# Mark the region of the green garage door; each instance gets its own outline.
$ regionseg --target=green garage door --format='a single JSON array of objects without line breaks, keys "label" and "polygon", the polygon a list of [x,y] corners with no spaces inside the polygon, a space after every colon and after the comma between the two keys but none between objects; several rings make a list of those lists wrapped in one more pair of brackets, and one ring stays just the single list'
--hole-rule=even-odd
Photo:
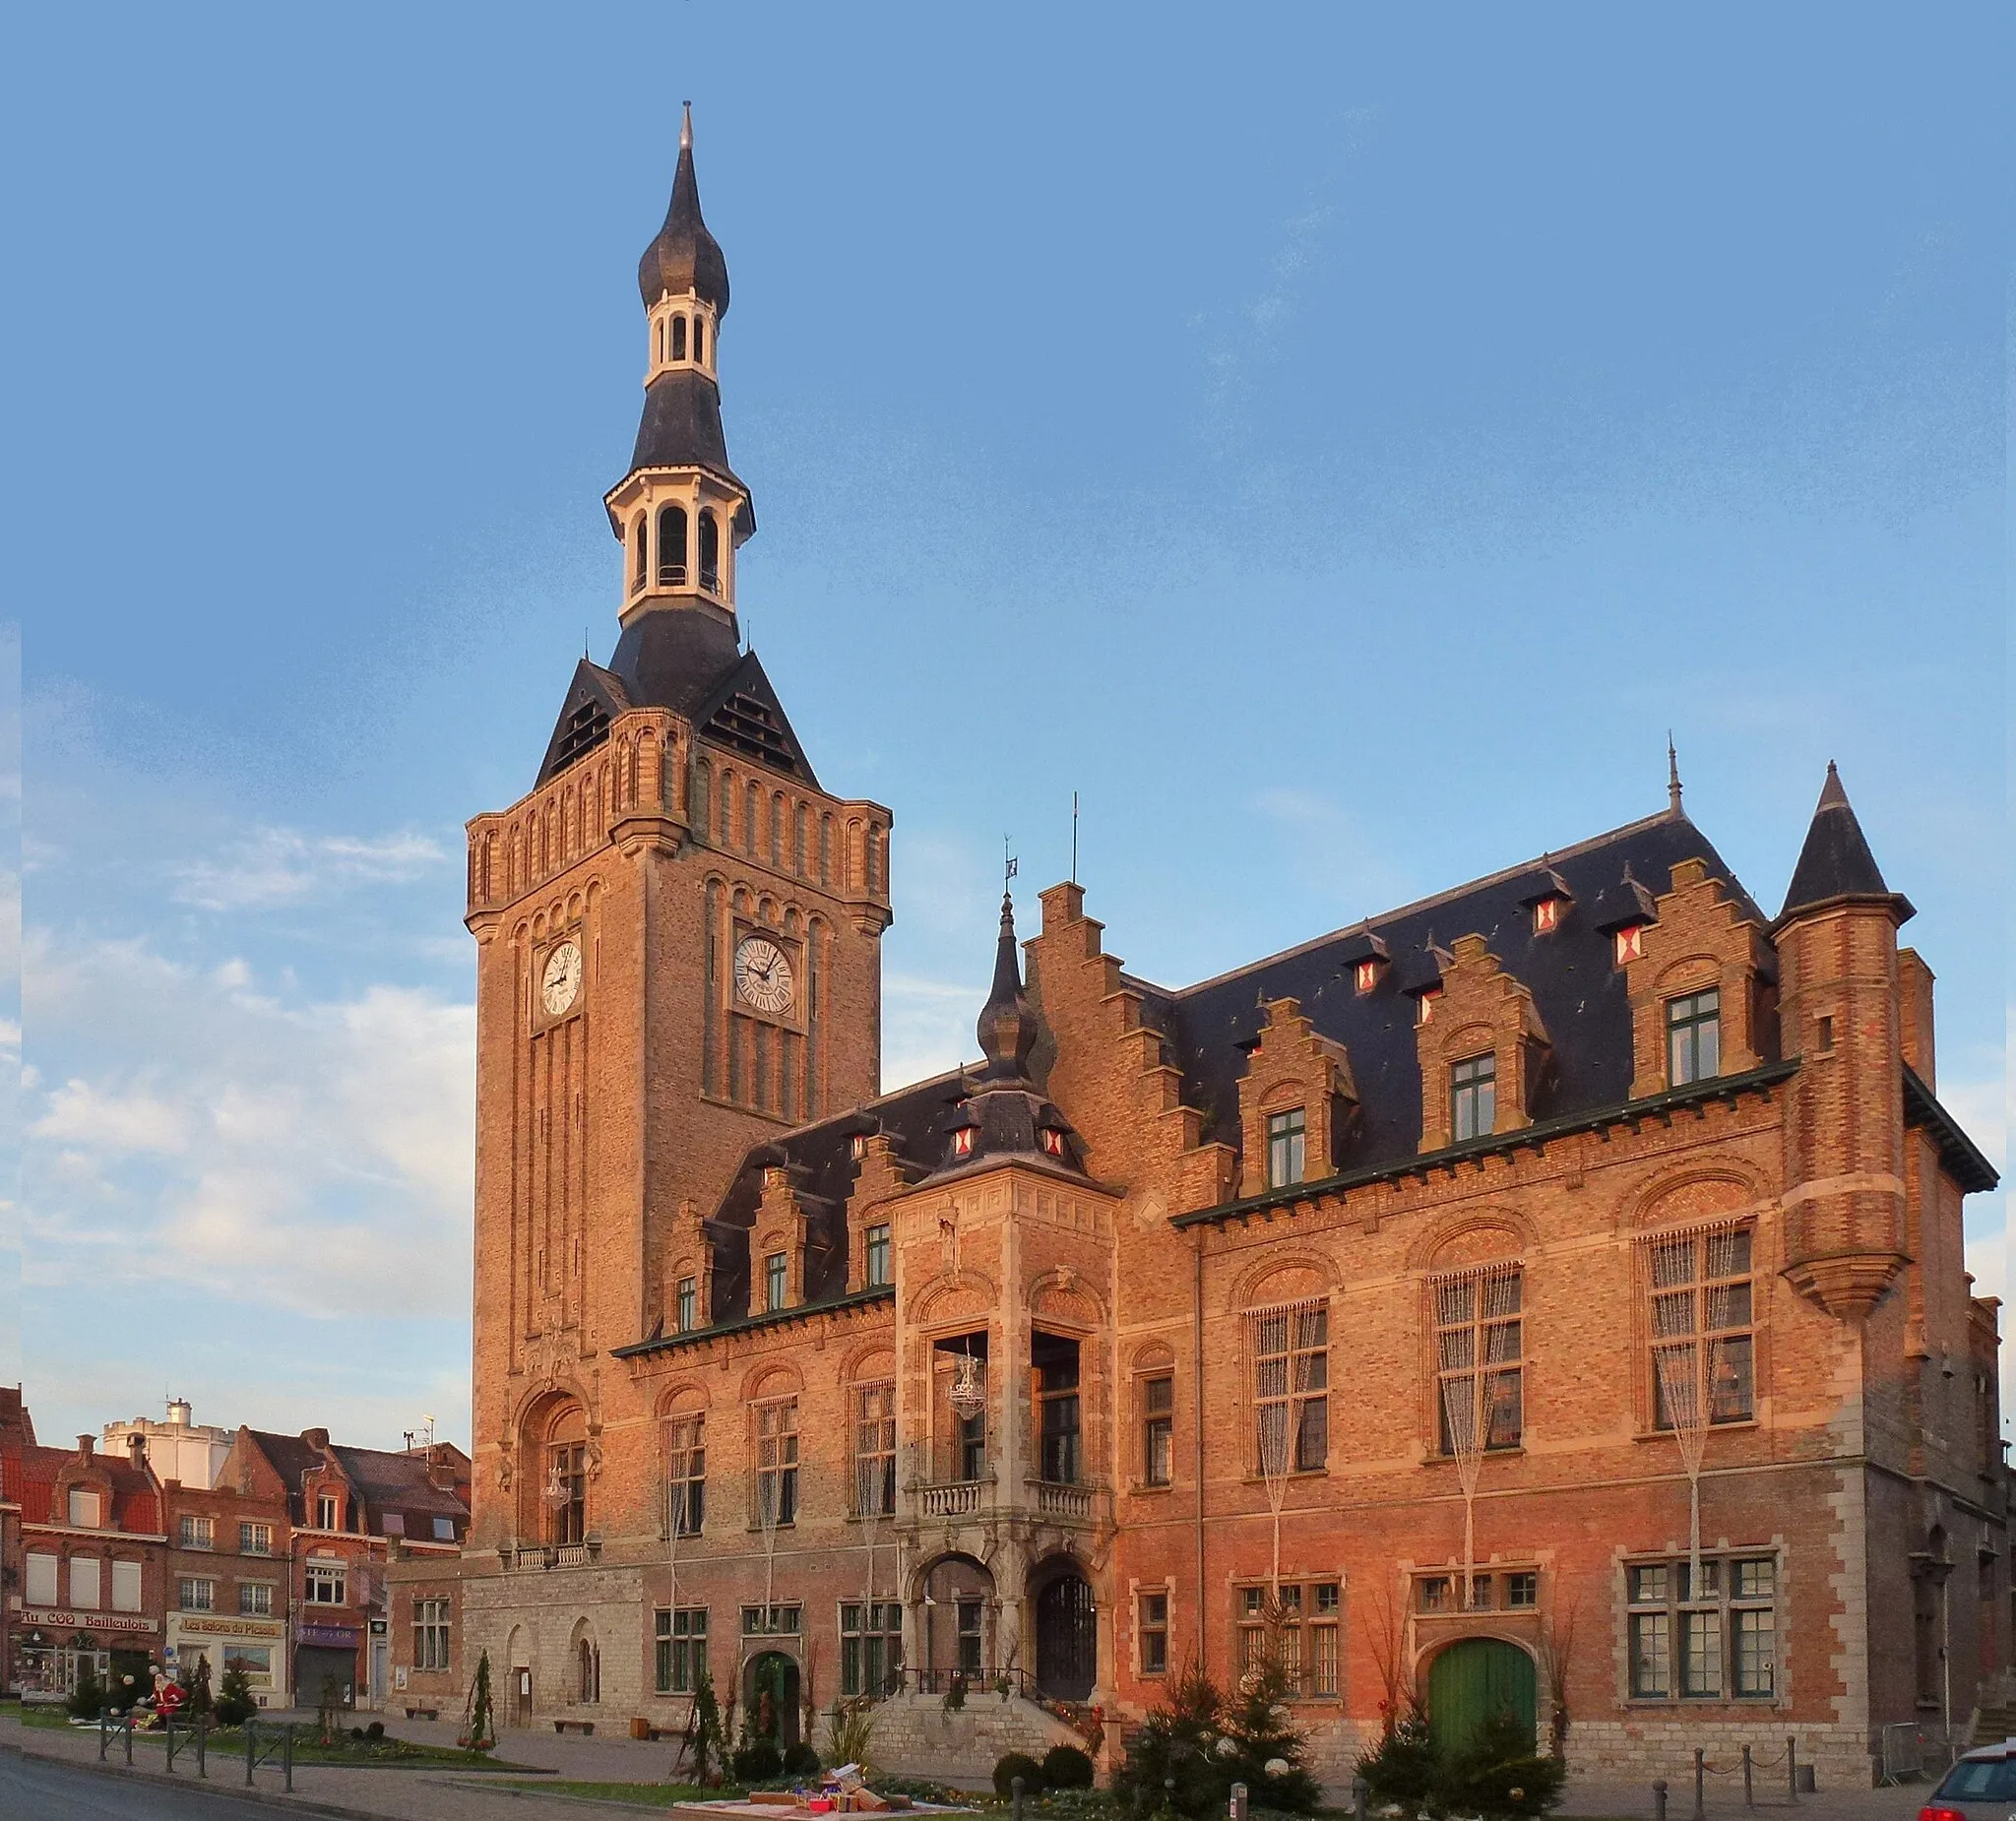
[{"label": "green garage door", "polygon": [[1499,1709],[1508,1709],[1520,1723],[1529,1741],[1537,1738],[1537,1682],[1533,1659],[1512,1644],[1493,1639],[1467,1639],[1451,1645],[1434,1660],[1429,1673],[1428,1710],[1431,1731],[1438,1744],[1451,1751],[1467,1746],[1483,1718]]}]

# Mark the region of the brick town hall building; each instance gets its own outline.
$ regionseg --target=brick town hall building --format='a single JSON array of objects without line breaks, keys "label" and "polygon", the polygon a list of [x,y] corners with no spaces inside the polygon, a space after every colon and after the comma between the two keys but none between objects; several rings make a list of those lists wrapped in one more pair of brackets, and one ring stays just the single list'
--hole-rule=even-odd
[{"label": "brick town hall building", "polygon": [[[1509,1701],[1584,1770],[1652,1775],[1796,1734],[1824,1779],[1865,1782],[1885,1725],[1966,1725],[2003,1686],[2009,1609],[1994,1303],[1970,1294],[1962,1202],[1995,1175],[1936,1098],[1931,970],[1896,936],[1913,908],[1887,884],[1831,769],[1777,915],[1764,911],[1670,794],[1660,813],[1192,986],[1171,990],[1127,973],[1072,883],[1042,892],[1040,933],[1018,946],[1007,903],[976,1065],[887,1094],[879,1083],[879,939],[892,918],[890,810],[826,789],[736,621],[736,554],[756,520],[724,448],[716,376],[728,274],[701,216],[688,129],[665,222],[641,263],[650,364],[631,469],[604,500],[623,557],[621,632],[608,664],[579,663],[530,795],[469,824],[469,925],[479,949],[473,1525],[459,1562],[393,1564],[396,1651],[410,1693],[459,1710],[480,1648],[491,1655],[504,1723],[681,1724],[702,1663],[724,1700],[770,1697],[789,1737],[842,1694],[888,1692],[876,1748],[890,1768],[986,1770],[1001,1739],[1071,1736],[1027,1691],[1103,1711],[1105,1750],[1187,1663],[1229,1680],[1256,1650],[1283,1651],[1328,1782],[1411,1692],[1449,1729]],[[954,1673],[973,1691],[964,1715],[941,1712]]]}]

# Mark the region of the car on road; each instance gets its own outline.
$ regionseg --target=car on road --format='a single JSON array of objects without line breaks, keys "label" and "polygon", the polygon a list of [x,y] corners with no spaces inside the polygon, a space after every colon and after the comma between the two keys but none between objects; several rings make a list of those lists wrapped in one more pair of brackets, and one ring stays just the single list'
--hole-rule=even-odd
[{"label": "car on road", "polygon": [[2016,1821],[2016,1738],[1967,1751],[1952,1767],[1919,1814],[1919,1821]]}]

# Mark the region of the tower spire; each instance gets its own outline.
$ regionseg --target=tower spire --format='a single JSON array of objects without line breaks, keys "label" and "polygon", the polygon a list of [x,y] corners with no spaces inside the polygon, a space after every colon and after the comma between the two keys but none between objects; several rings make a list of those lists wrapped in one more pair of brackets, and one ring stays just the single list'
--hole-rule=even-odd
[{"label": "tower spire", "polygon": [[628,474],[605,498],[612,530],[626,548],[622,618],[626,631],[658,608],[681,608],[734,629],[736,551],[756,528],[750,494],[729,465],[722,424],[718,380],[718,339],[730,297],[726,261],[703,218],[697,181],[690,101],[682,109],[676,165],[665,219],[638,264],[639,290],[649,323],[644,408]]},{"label": "tower spire", "polygon": [[[999,1082],[1027,1081],[1027,1065],[1038,1036],[1037,1018],[1023,991],[1011,895],[1004,885],[994,974],[988,998],[979,1016],[977,1034],[985,1063],[978,1076],[982,1081]],[[1014,861],[1008,860],[1007,869],[1012,878]]]},{"label": "tower spire", "polygon": [[1677,765],[1676,751],[1671,730],[1670,728],[1668,753],[1669,761],[1669,778],[1668,782],[1670,813],[1677,815],[1681,812],[1682,800],[1682,787]]}]

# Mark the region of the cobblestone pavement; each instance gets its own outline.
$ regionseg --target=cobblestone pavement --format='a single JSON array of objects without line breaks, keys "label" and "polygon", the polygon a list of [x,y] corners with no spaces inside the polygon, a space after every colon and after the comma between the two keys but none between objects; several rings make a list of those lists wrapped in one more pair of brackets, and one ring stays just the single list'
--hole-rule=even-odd
[{"label": "cobblestone pavement", "polygon": [[[622,1810],[487,1788],[456,1772],[365,1770],[297,1766],[293,1801],[281,1794],[279,1771],[263,1767],[257,1774],[258,1793],[288,1812],[335,1812],[389,1821],[582,1821],[591,1814],[617,1815]],[[577,1780],[646,1783],[670,1776],[670,1744],[554,1734],[527,1729],[503,1734],[501,1756]],[[1819,1791],[1791,1806],[1780,1792],[1748,1812],[1737,1790],[1710,1788],[1708,1821],[1914,1821],[1933,1786],[1926,1782],[1900,1788]],[[1572,1784],[1559,1813],[1568,1817],[1624,1817],[1651,1821],[1655,1809],[1651,1787],[1579,1782]],[[24,1750],[32,1757],[80,1765],[96,1764],[95,1733],[26,1727],[12,1718],[0,1721],[0,1750]],[[218,1814],[248,1820],[262,1811],[231,1799],[226,1790],[244,1790],[242,1760],[218,1757],[209,1766]],[[428,1744],[453,1745],[453,1724],[395,1721],[387,1727],[394,1735]],[[1691,1786],[1676,1785],[1670,1791],[1669,1821],[1692,1821]],[[135,1754],[152,1749],[158,1768],[160,1748],[137,1745]],[[108,1809],[107,1813],[147,1814],[147,1809]],[[3,1821],[16,1821],[10,1810],[0,1806]],[[163,1815],[203,1811],[161,1809]]]}]

